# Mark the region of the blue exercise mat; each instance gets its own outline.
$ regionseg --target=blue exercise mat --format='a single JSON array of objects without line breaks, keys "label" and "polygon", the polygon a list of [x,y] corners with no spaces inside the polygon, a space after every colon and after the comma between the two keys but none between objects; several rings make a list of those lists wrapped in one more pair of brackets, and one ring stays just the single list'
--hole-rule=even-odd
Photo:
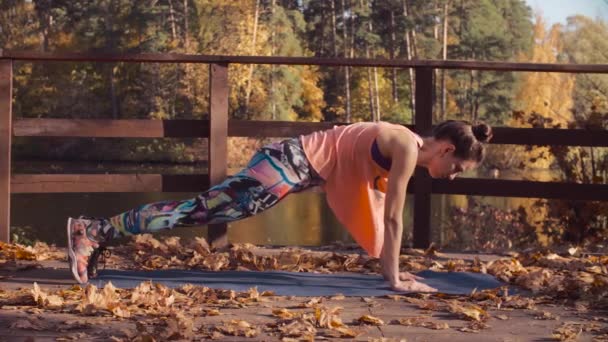
[{"label": "blue exercise mat", "polygon": [[[257,287],[259,291],[271,290],[277,295],[310,296],[329,296],[340,294],[347,296],[379,296],[398,293],[390,289],[387,282],[383,280],[382,276],[351,273],[320,274],[314,273],[303,273],[279,271],[225,271],[177,270],[136,271],[128,270],[107,270],[100,270],[98,278],[90,279],[90,283],[100,287],[111,281],[113,285],[119,288],[134,288],[144,281],[150,280],[171,287],[177,287],[187,284],[197,285],[217,289],[229,289],[237,291],[246,291],[253,287]],[[450,294],[470,294],[473,289],[481,290],[497,288],[506,284],[487,274],[459,272],[438,272],[427,270],[416,274],[424,278],[421,282],[438,289],[439,292]]]}]

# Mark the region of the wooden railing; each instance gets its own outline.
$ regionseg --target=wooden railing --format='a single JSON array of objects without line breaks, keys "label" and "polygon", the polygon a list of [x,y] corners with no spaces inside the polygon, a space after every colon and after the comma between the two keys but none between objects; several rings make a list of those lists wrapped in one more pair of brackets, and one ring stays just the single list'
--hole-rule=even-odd
[{"label": "wooden railing", "polygon": [[[233,121],[228,119],[228,68],[230,64],[270,64],[414,68],[416,75],[415,123],[410,128],[419,133],[428,133],[432,128],[434,69],[586,73],[608,73],[608,65],[581,65],[428,60],[410,61],[399,60],[286,57],[183,55],[177,54],[53,54],[26,52],[0,52],[0,240],[8,242],[10,234],[10,193],[110,192],[184,192],[201,191],[223,180],[227,174],[227,137],[232,136],[280,137],[295,136],[333,127],[336,123]],[[13,60],[38,61],[189,63],[209,63],[210,77],[210,120],[114,120],[70,119],[13,119],[11,110]],[[207,175],[115,174],[111,175],[45,174],[35,175],[11,174],[11,136],[64,137],[125,137],[130,138],[207,137],[209,146],[208,171]],[[485,179],[458,179],[451,181],[432,179],[423,170],[417,170],[407,192],[414,193],[414,247],[427,247],[431,240],[431,193],[591,200],[608,201],[608,185]],[[551,129],[495,127],[492,144],[595,146],[608,147],[608,130]],[[209,239],[215,246],[227,243],[225,224],[209,228]]]}]

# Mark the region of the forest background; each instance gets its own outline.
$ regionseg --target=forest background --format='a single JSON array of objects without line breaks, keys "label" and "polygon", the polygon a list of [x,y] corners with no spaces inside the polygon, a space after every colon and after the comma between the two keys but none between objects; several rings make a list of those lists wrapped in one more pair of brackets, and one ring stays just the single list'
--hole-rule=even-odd
[{"label": "forest background", "polygon": [[[569,17],[566,24],[548,25],[540,13],[534,13],[524,0],[159,0],[101,0],[97,1],[1,0],[0,5],[0,48],[8,50],[54,52],[110,52],[133,53],[153,52],[220,55],[304,56],[358,58],[472,60],[553,63],[608,63],[608,26],[605,20],[578,15]],[[14,74],[14,116],[18,118],[208,119],[208,67],[200,64],[69,63],[16,63]],[[415,76],[412,69],[297,66],[230,65],[230,119],[351,122],[377,120],[409,124],[413,118]],[[435,75],[434,123],[447,119],[480,120],[496,126],[600,129],[608,128],[608,76],[587,74],[532,73],[438,70]],[[608,235],[608,203],[560,200],[504,199],[463,196],[434,196],[435,241],[445,246],[482,250],[565,243],[582,244],[601,243]],[[155,172],[201,173],[206,166],[206,139],[71,139],[15,138],[13,150],[13,173]],[[463,176],[606,184],[608,177],[608,150],[604,148],[492,145],[482,169]],[[31,211],[48,203],[50,197],[20,196],[13,209],[15,238],[25,241],[46,236],[52,225],[31,221]],[[229,168],[238,169],[265,140],[230,138]],[[71,208],[78,199],[71,197],[56,202]],[[94,207],[103,206],[111,197],[96,200]],[[285,217],[294,217],[300,202]]]}]

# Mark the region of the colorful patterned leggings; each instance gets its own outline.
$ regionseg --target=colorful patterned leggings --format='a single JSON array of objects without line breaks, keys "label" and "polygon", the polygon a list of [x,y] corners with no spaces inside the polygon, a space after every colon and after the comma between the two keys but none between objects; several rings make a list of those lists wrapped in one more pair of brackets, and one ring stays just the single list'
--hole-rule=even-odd
[{"label": "colorful patterned leggings", "polygon": [[114,229],[114,237],[153,232],[180,226],[194,226],[229,222],[249,217],[261,212],[275,205],[287,195],[321,184],[323,180],[314,170],[305,155],[298,137],[263,146],[252,158],[245,169],[192,199],[177,201],[165,201],[144,205],[110,218],[109,222]]}]

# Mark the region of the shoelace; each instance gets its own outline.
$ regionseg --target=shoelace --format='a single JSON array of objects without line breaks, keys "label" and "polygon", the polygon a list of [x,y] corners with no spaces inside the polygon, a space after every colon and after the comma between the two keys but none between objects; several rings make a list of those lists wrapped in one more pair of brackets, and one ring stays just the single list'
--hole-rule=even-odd
[{"label": "shoelace", "polygon": [[107,260],[111,255],[111,250],[110,250],[103,246],[101,246],[94,250],[91,255],[88,264],[87,271],[90,277],[93,278],[97,276],[98,263],[100,262],[103,264],[103,268],[105,271]]}]

